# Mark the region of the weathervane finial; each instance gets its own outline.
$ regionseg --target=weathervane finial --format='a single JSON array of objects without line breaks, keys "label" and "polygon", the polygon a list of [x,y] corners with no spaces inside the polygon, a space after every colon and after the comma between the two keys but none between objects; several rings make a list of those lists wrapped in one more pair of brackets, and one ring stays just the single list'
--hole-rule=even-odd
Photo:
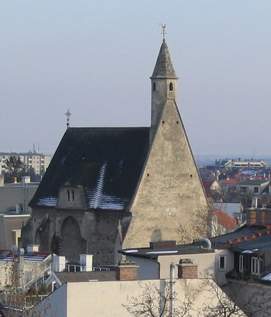
[{"label": "weathervane finial", "polygon": [[163,39],[164,41],[165,39],[165,35],[167,34],[166,31],[166,24],[162,24],[161,27],[162,28],[161,32]]},{"label": "weathervane finial", "polygon": [[66,125],[68,129],[70,125],[70,118],[72,113],[71,113],[69,109],[68,108],[65,114],[66,118]]}]

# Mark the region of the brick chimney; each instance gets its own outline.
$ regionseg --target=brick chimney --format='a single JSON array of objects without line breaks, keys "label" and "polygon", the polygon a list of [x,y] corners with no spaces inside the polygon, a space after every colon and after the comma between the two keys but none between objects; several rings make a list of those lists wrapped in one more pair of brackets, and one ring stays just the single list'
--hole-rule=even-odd
[{"label": "brick chimney", "polygon": [[116,270],[116,279],[120,281],[130,281],[137,280],[138,278],[138,265],[137,265],[134,263],[130,262],[125,258],[123,258],[118,266]]},{"label": "brick chimney", "polygon": [[256,217],[257,215],[256,210],[248,210],[247,215],[247,225],[255,225],[256,223]]},{"label": "brick chimney", "polygon": [[182,259],[184,260],[180,260],[180,262],[178,265],[178,278],[181,279],[197,279],[198,277],[198,267],[195,263],[194,265],[190,259]]},{"label": "brick chimney", "polygon": [[175,248],[176,246],[176,241],[174,240],[160,240],[162,241],[150,242],[150,248],[155,250],[159,249],[168,248]]}]

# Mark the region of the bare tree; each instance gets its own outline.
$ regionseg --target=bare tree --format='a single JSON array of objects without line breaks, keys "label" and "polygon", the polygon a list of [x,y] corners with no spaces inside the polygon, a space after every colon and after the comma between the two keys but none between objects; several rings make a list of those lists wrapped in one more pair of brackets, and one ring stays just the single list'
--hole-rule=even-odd
[{"label": "bare tree", "polygon": [[234,288],[234,282],[229,282],[223,289],[230,299],[231,299],[245,312],[246,316],[251,317],[267,317],[271,316],[271,293],[266,286],[260,284],[248,283],[242,284],[238,283]]},{"label": "bare tree", "polygon": [[242,317],[246,316],[245,314],[237,304],[213,281],[211,280],[207,280],[207,286],[210,290],[210,296],[215,299],[213,304],[208,304],[203,308],[204,316],[207,317]]},{"label": "bare tree", "polygon": [[178,234],[179,240],[176,242],[180,243],[184,243],[191,242],[200,238],[208,236],[210,218],[209,217],[209,207],[205,209],[199,209],[195,211],[192,217],[192,221],[188,223],[180,223],[177,230],[178,230]]},{"label": "bare tree", "polygon": [[31,316],[30,311],[34,305],[41,301],[44,297],[48,296],[49,290],[45,285],[41,284],[41,286],[37,288],[36,286],[31,287],[28,289],[25,288],[25,282],[23,268],[20,264],[21,257],[13,253],[13,257],[11,261],[6,261],[6,263],[2,264],[2,268],[0,272],[0,303],[2,306],[1,310],[3,311],[5,317],[24,316]]},{"label": "bare tree", "polygon": [[143,290],[141,295],[137,297],[133,297],[129,298],[129,304],[124,306],[130,314],[136,317],[172,317],[170,316],[179,317],[190,317],[194,298],[194,295],[190,288],[186,287],[184,289],[184,296],[182,300],[178,299],[176,291],[172,289],[171,282],[165,282],[164,287],[160,288],[150,283],[143,286]]}]

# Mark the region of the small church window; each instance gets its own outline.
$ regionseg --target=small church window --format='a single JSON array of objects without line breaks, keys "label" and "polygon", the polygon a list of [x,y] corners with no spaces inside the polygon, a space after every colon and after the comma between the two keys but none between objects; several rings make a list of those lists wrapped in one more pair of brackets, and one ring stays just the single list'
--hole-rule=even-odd
[{"label": "small church window", "polygon": [[152,85],[152,90],[155,91],[156,89],[156,83],[154,81]]},{"label": "small church window", "polygon": [[171,81],[169,85],[169,90],[172,91],[173,91],[173,83]]},{"label": "small church window", "polygon": [[67,200],[70,201],[70,192],[71,191],[67,190]]}]

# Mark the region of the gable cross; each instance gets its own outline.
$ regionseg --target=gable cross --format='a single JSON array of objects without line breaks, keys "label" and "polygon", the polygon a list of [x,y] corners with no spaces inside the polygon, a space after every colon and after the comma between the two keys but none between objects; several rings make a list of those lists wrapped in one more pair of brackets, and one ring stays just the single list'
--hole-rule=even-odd
[{"label": "gable cross", "polygon": [[162,24],[161,27],[162,28],[161,32],[163,39],[164,41],[165,39],[165,35],[167,34],[166,31],[166,24]]}]

